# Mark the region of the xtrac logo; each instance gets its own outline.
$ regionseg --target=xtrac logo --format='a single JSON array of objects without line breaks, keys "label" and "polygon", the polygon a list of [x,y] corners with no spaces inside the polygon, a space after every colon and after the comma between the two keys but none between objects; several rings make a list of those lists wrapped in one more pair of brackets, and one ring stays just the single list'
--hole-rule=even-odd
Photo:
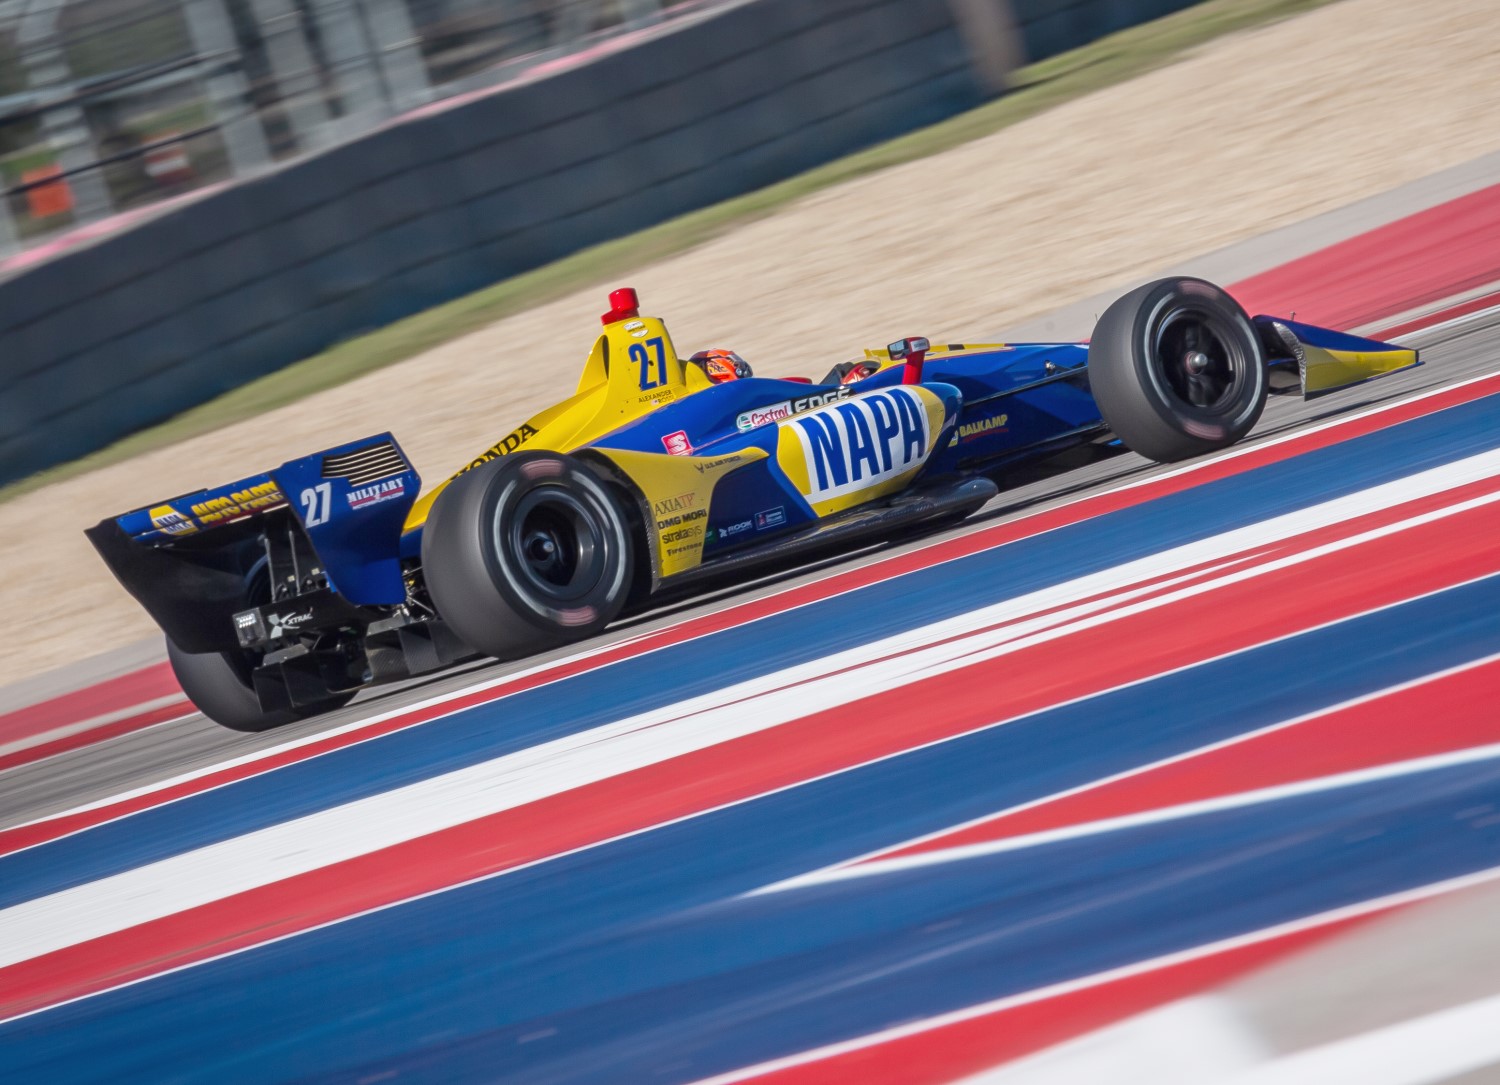
[{"label": "xtrac logo", "polygon": [[811,499],[819,502],[863,489],[920,464],[929,450],[929,424],[923,403],[914,393],[900,387],[857,396],[786,423],[798,433],[806,459]]}]

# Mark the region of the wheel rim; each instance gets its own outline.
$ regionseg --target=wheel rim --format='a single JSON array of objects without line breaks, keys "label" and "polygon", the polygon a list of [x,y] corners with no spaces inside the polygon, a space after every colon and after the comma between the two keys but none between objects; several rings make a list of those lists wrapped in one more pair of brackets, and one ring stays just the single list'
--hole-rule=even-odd
[{"label": "wheel rim", "polygon": [[1243,349],[1236,328],[1220,315],[1210,310],[1183,307],[1169,311],[1156,323],[1150,344],[1150,357],[1164,391],[1181,405],[1196,413],[1214,415],[1233,413],[1240,405],[1241,391],[1250,377],[1250,360]]},{"label": "wheel rim", "polygon": [[605,563],[605,533],[598,512],[572,492],[557,487],[543,486],[526,493],[518,502],[508,521],[508,530],[496,522],[496,548],[510,556],[509,564],[522,584],[537,595],[556,602],[571,602],[587,596],[597,583]]}]

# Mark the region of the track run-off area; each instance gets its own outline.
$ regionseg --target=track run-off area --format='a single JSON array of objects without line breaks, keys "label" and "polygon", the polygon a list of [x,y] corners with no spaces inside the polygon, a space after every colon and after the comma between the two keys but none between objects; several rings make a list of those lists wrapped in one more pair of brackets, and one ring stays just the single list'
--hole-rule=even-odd
[{"label": "track run-off area", "polygon": [[0,822],[0,1078],[18,1081],[98,1081],[932,1082],[954,1081],[1215,984],[1373,919],[1500,876],[1500,731],[1490,707],[1500,674],[1500,378],[1493,371],[1494,318],[1478,313],[1423,333],[1424,368],[1317,404],[1274,405],[1250,444],[1176,469],[1146,469],[1123,456],[1009,492],[962,530],[653,621],[547,660],[365,699],[329,720],[100,790],[59,772],[50,801]]}]

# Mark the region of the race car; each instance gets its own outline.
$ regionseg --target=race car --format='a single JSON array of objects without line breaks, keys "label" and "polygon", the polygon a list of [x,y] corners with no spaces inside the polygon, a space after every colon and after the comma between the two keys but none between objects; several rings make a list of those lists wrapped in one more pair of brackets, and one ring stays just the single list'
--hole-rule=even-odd
[{"label": "race car", "polygon": [[289,461],[267,472],[107,518],[86,532],[110,569],[166,633],[168,656],[184,691],[205,715],[226,727],[256,732],[341,706],[367,685],[426,673],[474,656],[517,658],[586,638],[669,588],[685,588],[771,560],[961,520],[998,493],[994,475],[1012,465],[1086,443],[1117,444],[1157,461],[1177,461],[1233,445],[1253,428],[1270,393],[1315,396],[1421,363],[1414,350],[1279,318],[1247,315],[1225,291],[1203,280],[1171,277],[1134,289],[1105,310],[1089,343],[943,344],[912,336],[835,367],[820,381],[747,377],[717,383],[677,352],[662,319],[641,315],[634,290],[616,289],[574,395],[519,425],[429,492],[389,432]]}]

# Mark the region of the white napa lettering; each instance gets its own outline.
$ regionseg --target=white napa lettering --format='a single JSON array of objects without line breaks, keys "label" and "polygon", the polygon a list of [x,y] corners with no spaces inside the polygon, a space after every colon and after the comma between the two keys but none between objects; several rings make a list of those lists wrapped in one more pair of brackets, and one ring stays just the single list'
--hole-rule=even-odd
[{"label": "white napa lettering", "polygon": [[[854,401],[835,408],[843,420],[847,442],[850,482],[859,481],[863,478],[878,476],[881,472],[868,423],[860,402]],[[867,465],[868,471],[862,471]]]},{"label": "white napa lettering", "polygon": [[807,435],[817,478],[816,490],[824,490],[848,484],[848,470],[844,460],[843,449],[839,441],[838,431],[832,419],[825,414],[816,414],[798,421],[799,425]]},{"label": "white napa lettering", "polygon": [[900,423],[895,409],[887,398],[880,396],[870,396],[868,401],[874,420],[875,442],[882,456],[882,469],[888,473],[892,468],[892,456],[891,443],[900,431]]},{"label": "white napa lettering", "polygon": [[902,464],[909,464],[924,453],[926,444],[926,430],[924,413],[920,404],[911,396],[904,394],[892,394],[900,419],[901,438],[903,447],[902,456]]},{"label": "white napa lettering", "polygon": [[927,449],[926,414],[919,399],[901,389],[861,396],[797,420],[808,459],[812,493],[824,495],[859,489],[920,462]]}]

